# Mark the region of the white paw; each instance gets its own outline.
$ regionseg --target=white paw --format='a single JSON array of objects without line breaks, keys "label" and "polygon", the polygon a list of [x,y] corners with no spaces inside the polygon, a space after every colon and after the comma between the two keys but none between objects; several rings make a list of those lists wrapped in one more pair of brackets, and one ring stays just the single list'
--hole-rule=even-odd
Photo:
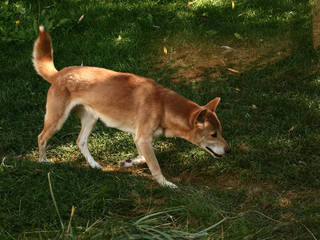
[{"label": "white paw", "polygon": [[176,185],[169,181],[165,180],[165,182],[161,184],[162,186],[171,188],[172,189],[177,189],[178,188],[177,185]]},{"label": "white paw", "polygon": [[168,187],[172,189],[177,189],[178,187],[174,184],[172,182],[168,181],[163,177],[162,176],[161,180],[156,179],[159,184],[164,187]]},{"label": "white paw", "polygon": [[41,163],[50,163],[50,162],[46,157],[42,157],[39,161]]},{"label": "white paw", "polygon": [[136,158],[124,160],[125,161],[120,162],[120,168],[124,168],[133,167],[131,166],[142,164],[146,162],[145,158],[142,156],[140,155],[136,157]]},{"label": "white paw", "polygon": [[131,159],[126,159],[128,160],[121,161],[120,164],[120,168],[128,168],[133,166],[133,163]]},{"label": "white paw", "polygon": [[88,162],[91,168],[102,169],[102,166],[98,163],[95,161],[90,161],[92,162]]}]

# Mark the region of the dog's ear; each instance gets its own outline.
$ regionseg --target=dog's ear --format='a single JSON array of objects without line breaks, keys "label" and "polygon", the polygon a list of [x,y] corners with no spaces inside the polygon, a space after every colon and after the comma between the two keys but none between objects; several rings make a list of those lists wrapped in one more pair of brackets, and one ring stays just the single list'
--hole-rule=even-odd
[{"label": "dog's ear", "polygon": [[206,105],[204,107],[208,109],[213,112],[216,112],[217,107],[221,99],[220,97],[217,97],[212,100]]},{"label": "dog's ear", "polygon": [[199,127],[203,128],[205,120],[206,120],[207,110],[208,109],[204,109],[199,111],[198,111],[193,114],[192,115],[190,121],[191,126],[194,127]]}]

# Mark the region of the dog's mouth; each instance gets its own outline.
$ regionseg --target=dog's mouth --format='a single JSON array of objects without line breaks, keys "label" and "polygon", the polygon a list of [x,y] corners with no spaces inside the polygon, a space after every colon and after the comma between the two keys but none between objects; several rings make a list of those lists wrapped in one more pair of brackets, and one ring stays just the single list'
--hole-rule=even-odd
[{"label": "dog's mouth", "polygon": [[216,158],[220,158],[223,156],[221,155],[216,153],[210,148],[206,146],[205,148],[208,150],[206,151],[208,151]]}]

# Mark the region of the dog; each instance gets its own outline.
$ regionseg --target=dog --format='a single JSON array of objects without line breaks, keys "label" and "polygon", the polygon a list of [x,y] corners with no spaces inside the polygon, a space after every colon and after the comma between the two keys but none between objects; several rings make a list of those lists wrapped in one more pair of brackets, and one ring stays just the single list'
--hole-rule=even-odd
[{"label": "dog", "polygon": [[230,152],[230,148],[222,135],[222,127],[216,113],[216,109],[220,101],[218,96],[204,106],[200,106],[192,101],[187,99],[173,91],[163,87],[151,79],[129,73],[122,73],[103,68],[84,66],[68,66],[59,71],[55,68],[53,57],[53,49],[50,35],[45,31],[44,27],[40,25],[38,36],[34,44],[32,62],[37,73],[51,84],[47,94],[46,111],[43,130],[38,136],[39,162],[49,162],[46,156],[46,148],[47,142],[62,126],[70,113],[74,113],[80,117],[81,123],[81,130],[77,140],[77,144],[89,165],[93,168],[101,169],[101,165],[94,160],[88,149],[88,138],[96,122],[99,118],[106,126],[119,129],[132,134],[138,151],[138,157],[121,162],[121,168],[146,163],[153,177],[161,185],[176,189],[176,185],[170,182],[163,176],[152,146],[153,139],[161,134],[167,137],[180,137],[204,149],[215,158],[219,158],[223,155]]}]

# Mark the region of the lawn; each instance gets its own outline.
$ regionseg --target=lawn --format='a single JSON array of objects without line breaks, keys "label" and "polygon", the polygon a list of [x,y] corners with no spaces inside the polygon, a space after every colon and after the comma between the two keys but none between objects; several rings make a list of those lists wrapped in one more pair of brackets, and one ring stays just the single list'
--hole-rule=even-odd
[{"label": "lawn", "polygon": [[[315,240],[320,238],[320,78],[317,55],[312,48],[311,4],[306,0],[261,0],[257,1],[199,0],[190,2],[182,0],[129,0],[87,0],[39,0],[35,1],[7,0],[0,3],[0,239],[233,239],[296,239]],[[132,138],[129,134],[97,124],[89,140],[89,148],[93,156],[103,167],[103,171],[90,169],[75,143],[80,127],[80,121],[72,115],[60,131],[50,140],[47,152],[51,164],[38,163],[37,136],[42,129],[48,83],[35,73],[31,61],[31,52],[39,23],[43,24],[52,36],[56,69],[71,65],[83,65],[104,67],[118,71],[130,72],[152,78],[161,84],[202,105],[218,95],[222,100],[217,112],[223,127],[223,135],[232,148],[232,153],[218,160],[185,140],[160,137],[154,141],[154,149],[165,177],[179,186],[177,190],[165,189],[153,181],[146,165],[125,170],[119,169],[119,162],[137,155]]]}]

